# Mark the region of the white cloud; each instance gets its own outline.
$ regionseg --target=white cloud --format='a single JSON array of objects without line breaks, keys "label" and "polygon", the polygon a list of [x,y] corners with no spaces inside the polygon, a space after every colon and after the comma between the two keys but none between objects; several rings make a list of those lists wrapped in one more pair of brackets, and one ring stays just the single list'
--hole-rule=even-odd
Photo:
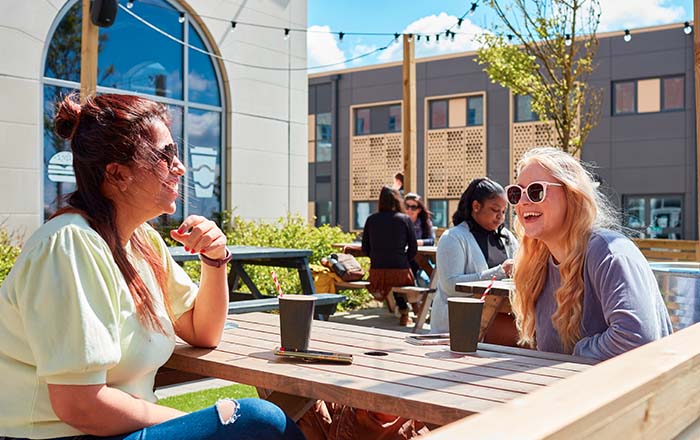
[{"label": "white cloud", "polygon": [[307,65],[312,66],[325,65],[329,64],[340,63],[332,67],[332,69],[340,69],[345,67],[345,63],[341,63],[347,58],[342,50],[338,46],[337,34],[330,34],[330,26],[323,26],[313,25],[308,28],[307,37]]},{"label": "white cloud", "polygon": [[[368,45],[359,43],[354,45],[350,48],[351,54],[349,58],[354,58],[376,51],[379,46],[375,45]],[[367,57],[359,58],[352,61],[351,62],[352,65],[358,65],[362,64],[367,63],[368,59],[372,57],[372,55],[368,55]]]},{"label": "white cloud", "polygon": [[[415,41],[416,57],[423,57],[442,54],[473,50],[478,49],[478,44],[473,40],[476,36],[487,31],[474,24],[468,19],[464,19],[460,28],[456,26],[452,27],[457,21],[457,17],[441,12],[440,14],[423,17],[411,23],[402,31],[403,33],[424,34],[430,35],[430,42],[426,42],[425,37],[421,37],[420,41]],[[395,61],[402,59],[402,44],[400,39],[381,53],[377,58],[383,62]],[[445,36],[444,31],[450,27],[457,34],[453,41]],[[435,36],[440,33],[440,40],[436,41]]]},{"label": "white cloud", "polygon": [[685,9],[681,6],[672,6],[668,0],[600,0],[601,14],[599,31],[608,31],[672,23],[682,21],[688,18]]}]

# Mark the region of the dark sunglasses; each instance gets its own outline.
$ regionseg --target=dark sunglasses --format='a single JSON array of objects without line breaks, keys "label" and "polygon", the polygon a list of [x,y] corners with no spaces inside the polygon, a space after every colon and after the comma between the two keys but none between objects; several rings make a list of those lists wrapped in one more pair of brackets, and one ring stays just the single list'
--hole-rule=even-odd
[{"label": "dark sunglasses", "polygon": [[548,185],[549,186],[558,186],[562,188],[563,184],[539,181],[538,181],[536,182],[532,182],[524,188],[517,184],[509,185],[505,188],[507,200],[512,205],[517,205],[521,199],[524,191],[531,202],[536,204],[541,203],[545,200]]},{"label": "dark sunglasses", "polygon": [[419,205],[409,204],[405,204],[406,209],[409,210],[419,210],[420,208],[420,206]]},{"label": "dark sunglasses", "polygon": [[162,149],[160,149],[155,151],[160,160],[164,160],[167,165],[169,170],[172,169],[174,162],[175,158],[178,157],[178,145],[175,143],[166,144]]}]

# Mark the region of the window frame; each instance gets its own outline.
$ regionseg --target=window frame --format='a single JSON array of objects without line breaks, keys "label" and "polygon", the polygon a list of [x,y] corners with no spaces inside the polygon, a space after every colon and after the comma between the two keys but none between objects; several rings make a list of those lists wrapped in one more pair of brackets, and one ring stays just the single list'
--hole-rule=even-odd
[{"label": "window frame", "polygon": [[[220,106],[189,101],[189,54],[190,48],[182,44],[182,81],[183,99],[178,99],[97,85],[95,93],[114,93],[141,97],[160,103],[173,106],[182,107],[182,140],[176,140],[183,148],[187,145],[187,151],[183,156],[184,161],[188,157],[190,149],[194,145],[189,145],[188,127],[190,110],[199,110],[219,113],[220,127],[219,141],[220,161],[220,174],[219,178],[220,192],[218,202],[221,213],[227,209],[226,202],[228,189],[226,185],[227,156],[226,145],[227,131],[229,123],[227,110],[228,106],[227,96],[224,89],[225,85],[222,73],[222,67],[216,58],[210,57],[216,78],[219,95]],[[59,10],[53,19],[43,47],[39,84],[39,103],[43,115],[45,103],[44,86],[62,87],[80,91],[80,83],[58,78],[45,77],[47,56],[56,32],[59,26],[69,12],[81,0],[68,0]],[[192,18],[189,12],[176,0],[161,0],[176,11],[185,15],[185,20],[180,24],[183,28],[184,42],[188,43],[189,30],[190,26],[194,29],[207,51],[214,54],[212,44],[197,21]],[[40,191],[42,207],[45,202],[44,177],[48,171],[45,164],[46,159],[45,155],[44,124],[39,124],[38,128],[41,141],[39,144],[40,156],[42,158]],[[190,215],[189,208],[190,193],[188,189],[191,185],[189,176],[187,172],[182,178],[183,194],[182,215],[183,219]],[[41,209],[42,221],[46,221],[45,210]]]},{"label": "window frame", "polygon": [[[382,135],[400,133],[403,131],[403,108],[402,101],[389,101],[391,102],[386,102],[364,105],[363,104],[351,106],[352,122],[352,136],[357,137],[361,136]],[[387,118],[384,124],[378,128],[373,128],[372,119],[372,114],[374,110],[380,109],[381,108],[386,108]],[[369,126],[366,133],[358,133],[358,122],[359,118],[357,116],[358,112],[368,110],[368,116]],[[398,107],[400,116],[400,128],[397,130],[390,130],[390,111],[392,107]],[[380,131],[374,131],[375,129]]]},{"label": "window frame", "polygon": [[[686,108],[686,77],[685,73],[673,74],[629,79],[615,80],[611,82],[611,117],[634,115],[646,115],[664,113],[683,112]],[[640,113],[638,110],[638,95],[639,91],[638,86],[639,81],[649,80],[656,79],[660,81],[659,104],[659,111],[653,112],[646,112]],[[615,90],[615,86],[622,83],[634,83],[634,112],[616,112],[616,104],[617,102]],[[677,78],[682,79],[682,105],[680,108],[668,109],[664,109],[665,87],[665,80]]]},{"label": "window frame", "polygon": [[518,103],[519,99],[527,97],[532,101],[532,97],[529,95],[523,95],[513,94],[513,123],[525,123],[536,122],[540,121],[539,115],[534,111],[532,109],[532,105],[529,106],[531,115],[534,116],[532,119],[526,119],[520,120],[518,116]]}]

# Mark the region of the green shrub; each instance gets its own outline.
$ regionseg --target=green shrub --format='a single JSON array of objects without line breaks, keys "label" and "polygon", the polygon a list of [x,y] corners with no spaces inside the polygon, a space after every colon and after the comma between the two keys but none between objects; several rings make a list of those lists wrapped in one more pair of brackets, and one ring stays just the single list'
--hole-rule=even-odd
[{"label": "green shrub", "polygon": [[[335,243],[351,243],[355,238],[355,234],[343,232],[341,228],[325,225],[318,227],[312,226],[298,214],[280,218],[275,222],[268,222],[244,219],[239,216],[231,217],[230,213],[224,213],[221,220],[227,237],[227,244],[234,245],[302,249],[308,249],[313,252],[309,260],[311,264],[320,264],[320,259],[339,250],[331,246]],[[260,291],[267,295],[277,295],[271,273],[274,269],[283,292],[301,293],[301,286],[297,270],[293,269],[248,265],[246,271]],[[371,294],[363,289],[342,291],[349,298],[340,308],[349,310],[361,307],[372,299]],[[194,281],[200,278],[200,264],[197,260],[184,263],[185,270]],[[169,236],[169,231],[159,227],[161,234],[169,245],[178,245]],[[362,257],[357,259],[367,273],[369,269],[369,259]],[[244,284],[240,287],[240,291],[250,291]]]},{"label": "green shrub", "polygon": [[17,242],[15,238],[12,234],[10,234],[4,226],[0,225],[0,284],[2,283],[9,273],[17,258],[20,252],[20,247],[13,244]]}]

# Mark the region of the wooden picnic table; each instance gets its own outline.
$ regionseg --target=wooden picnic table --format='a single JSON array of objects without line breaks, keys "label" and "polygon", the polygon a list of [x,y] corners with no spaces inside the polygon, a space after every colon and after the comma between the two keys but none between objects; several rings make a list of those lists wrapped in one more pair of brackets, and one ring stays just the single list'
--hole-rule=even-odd
[{"label": "wooden picnic table", "polygon": [[[301,282],[302,294],[316,294],[313,278],[309,265],[309,258],[312,254],[312,250],[245,246],[227,246],[233,257],[230,263],[231,267],[228,277],[230,292],[230,300],[244,299],[236,290],[242,280],[250,290],[252,295],[256,300],[269,297],[262,294],[245,270],[244,264],[277,267],[296,268]],[[170,253],[176,262],[199,260],[199,255],[185,252],[184,246],[169,247]]]},{"label": "wooden picnic table", "polygon": [[515,284],[511,281],[487,281],[478,281],[455,283],[455,291],[469,294],[475,297],[481,297],[486,290],[491,286],[491,289],[484,299],[484,305],[480,329],[480,340],[483,340],[487,333],[491,328],[499,313],[504,314],[510,314],[511,310],[509,298],[510,292],[515,290]]},{"label": "wooden picnic table", "polygon": [[278,358],[271,352],[279,343],[279,315],[252,313],[230,317],[220,345],[215,349],[195,348],[179,342],[166,366],[176,370],[221,378],[271,390],[268,399],[280,405],[293,419],[297,419],[318,399],[395,415],[413,418],[432,424],[441,425],[500,406],[509,401],[541,389],[590,368],[594,361],[567,355],[539,352],[525,349],[482,344],[475,354],[452,354],[446,345],[416,346],[405,342],[406,333],[325,321],[313,321],[310,349],[351,353],[355,356],[353,365],[314,363]]}]

